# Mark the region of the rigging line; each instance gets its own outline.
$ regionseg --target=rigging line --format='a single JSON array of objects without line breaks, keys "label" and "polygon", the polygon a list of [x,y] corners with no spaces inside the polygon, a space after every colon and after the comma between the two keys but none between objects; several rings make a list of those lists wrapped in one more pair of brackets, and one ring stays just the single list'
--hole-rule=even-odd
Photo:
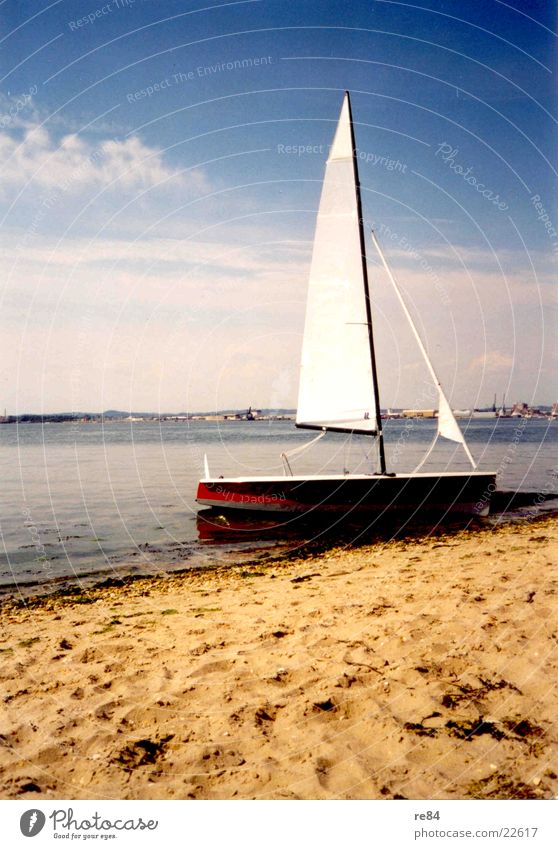
[{"label": "rigging line", "polygon": [[418,465],[413,469],[412,474],[416,474],[423,466],[429,457],[433,450],[437,441],[438,437],[438,433],[436,433],[427,452],[422,459]]},{"label": "rigging line", "polygon": [[350,474],[349,464],[351,456],[352,442],[353,434],[354,433],[350,432],[347,437],[344,443],[344,453],[343,474]]},{"label": "rigging line", "polygon": [[289,461],[289,457],[291,458],[305,451],[325,436],[326,430],[324,427],[318,435],[308,442],[291,450],[282,452],[280,455],[285,467],[292,477],[293,473]]},{"label": "rigging line", "polygon": [[[372,239],[380,257],[385,270],[393,286],[404,313],[408,320],[420,350],[433,380],[438,389],[441,401],[444,401],[453,419],[453,423],[461,437],[461,443],[473,469],[478,468],[473,458],[460,428],[451,411],[451,408],[429,358],[428,354],[401,293],[394,276],[389,266],[378,241],[375,231],[372,228],[371,233]],[[440,432],[438,419],[438,430],[437,437]]]}]

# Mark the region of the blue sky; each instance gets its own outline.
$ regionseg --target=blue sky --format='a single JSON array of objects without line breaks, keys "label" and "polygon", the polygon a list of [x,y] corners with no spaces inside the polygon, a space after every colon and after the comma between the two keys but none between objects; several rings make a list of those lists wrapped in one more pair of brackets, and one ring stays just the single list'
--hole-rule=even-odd
[{"label": "blue sky", "polygon": [[[119,408],[177,410],[249,405],[295,406],[307,276],[322,175],[344,88],[352,93],[365,219],[376,227],[454,406],[483,405],[505,392],[509,401],[552,402],[557,396],[555,259],[558,254],[556,123],[556,15],[551,3],[468,2],[463,4],[378,2],[197,2],[13,2],[0,5],[1,278],[0,405],[13,412]],[[368,240],[383,406],[414,406],[427,374]]]}]

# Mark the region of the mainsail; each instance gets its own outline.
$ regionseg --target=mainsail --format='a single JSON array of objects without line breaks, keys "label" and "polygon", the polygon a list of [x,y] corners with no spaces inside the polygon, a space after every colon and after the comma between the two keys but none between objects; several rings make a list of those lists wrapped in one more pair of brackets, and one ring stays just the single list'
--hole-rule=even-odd
[{"label": "mainsail", "polygon": [[346,93],[337,128],[327,162],[317,220],[309,283],[296,423],[300,427],[320,428],[369,433],[378,433],[379,415],[371,339],[371,326],[367,296],[366,268],[363,259],[362,226],[349,98]]}]

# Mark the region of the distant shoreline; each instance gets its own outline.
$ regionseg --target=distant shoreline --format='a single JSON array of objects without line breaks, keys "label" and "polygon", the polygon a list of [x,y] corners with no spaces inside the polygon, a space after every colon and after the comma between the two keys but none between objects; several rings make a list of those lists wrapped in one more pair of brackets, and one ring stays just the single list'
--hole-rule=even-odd
[{"label": "distant shoreline", "polygon": [[196,413],[137,413],[133,412],[75,413],[34,414],[28,413],[15,416],[0,416],[0,424],[89,423],[120,423],[161,422],[165,421],[189,423],[196,421],[275,421],[292,420],[297,411],[281,410],[276,411],[258,410],[252,417],[248,416],[246,411],[235,411]]},{"label": "distant shoreline", "polygon": [[[296,410],[263,410],[237,410],[213,412],[178,413],[152,413],[109,411],[102,413],[63,413],[41,414],[28,413],[15,416],[0,416],[0,424],[46,424],[50,423],[69,424],[106,423],[178,422],[187,423],[203,421],[241,421],[246,422],[269,421],[293,421],[296,416]],[[457,410],[453,411],[457,418],[487,420],[533,418],[556,419],[558,415],[556,404],[525,408],[520,411],[503,413],[485,409]],[[401,408],[382,410],[381,415],[382,420],[399,419],[437,419],[438,410],[418,410]]]}]

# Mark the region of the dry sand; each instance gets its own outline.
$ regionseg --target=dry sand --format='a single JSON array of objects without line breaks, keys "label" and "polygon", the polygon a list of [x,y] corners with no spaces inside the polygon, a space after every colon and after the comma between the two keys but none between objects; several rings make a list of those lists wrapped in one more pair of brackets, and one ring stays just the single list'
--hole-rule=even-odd
[{"label": "dry sand", "polygon": [[311,559],[147,580],[37,602],[26,607],[4,602],[0,668],[4,692],[0,748],[0,795],[4,798],[264,798],[343,799],[548,798],[558,795],[557,716],[558,624],[558,520],[550,519],[331,552]]}]

